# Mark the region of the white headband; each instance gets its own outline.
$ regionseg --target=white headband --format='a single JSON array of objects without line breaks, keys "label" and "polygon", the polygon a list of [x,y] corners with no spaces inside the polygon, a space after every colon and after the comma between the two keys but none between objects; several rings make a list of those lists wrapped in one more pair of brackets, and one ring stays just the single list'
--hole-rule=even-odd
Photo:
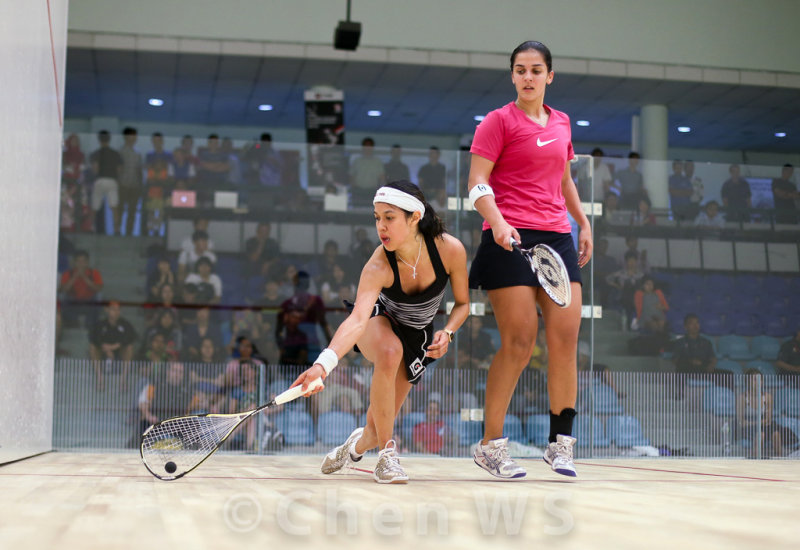
[{"label": "white headband", "polygon": [[424,217],[425,211],[424,204],[417,198],[403,191],[390,187],[383,186],[377,190],[373,203],[374,204],[379,202],[384,203],[391,204],[410,212],[419,211],[421,214],[420,218]]}]

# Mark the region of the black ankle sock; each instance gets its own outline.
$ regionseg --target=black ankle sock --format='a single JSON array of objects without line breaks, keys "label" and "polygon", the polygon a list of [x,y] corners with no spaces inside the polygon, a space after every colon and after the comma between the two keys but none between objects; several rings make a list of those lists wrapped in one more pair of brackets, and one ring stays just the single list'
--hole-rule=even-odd
[{"label": "black ankle sock", "polygon": [[552,443],[557,441],[557,434],[572,436],[573,421],[576,414],[575,409],[569,408],[565,408],[557,415],[550,411],[550,433],[548,441]]}]

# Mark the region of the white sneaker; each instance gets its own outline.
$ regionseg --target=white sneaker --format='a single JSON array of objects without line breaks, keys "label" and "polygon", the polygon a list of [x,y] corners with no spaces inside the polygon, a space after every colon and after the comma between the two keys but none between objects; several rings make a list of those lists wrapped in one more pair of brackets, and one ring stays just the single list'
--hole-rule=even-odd
[{"label": "white sneaker", "polygon": [[479,441],[474,452],[474,460],[476,464],[496,477],[511,479],[516,478],[520,478],[526,476],[526,470],[509,457],[508,450],[508,438],[498,438],[489,441],[487,445],[482,445]]},{"label": "white sneaker", "polygon": [[361,437],[364,429],[363,427],[359,427],[351,433],[351,434],[343,444],[331,450],[325,457],[321,465],[321,470],[323,474],[331,474],[336,472],[347,466],[351,466],[355,462],[360,461],[362,457],[355,459],[351,456],[351,450],[354,450],[355,444]]},{"label": "white sneaker", "polygon": [[379,452],[378,461],[374,471],[373,477],[378,483],[385,484],[398,483],[396,484],[406,483],[409,479],[399,463],[399,457],[396,448],[396,444],[394,440],[390,440],[384,449]]},{"label": "white sneaker", "polygon": [[558,434],[556,442],[549,443],[542,459],[550,465],[554,471],[565,476],[576,477],[577,475],[573,461],[573,448],[576,442],[576,438],[560,434]]}]

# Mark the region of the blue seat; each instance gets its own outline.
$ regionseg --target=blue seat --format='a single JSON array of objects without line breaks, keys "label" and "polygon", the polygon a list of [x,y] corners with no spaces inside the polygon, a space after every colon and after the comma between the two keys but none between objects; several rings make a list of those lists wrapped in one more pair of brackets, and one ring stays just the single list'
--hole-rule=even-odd
[{"label": "blue seat", "polygon": [[287,445],[312,445],[315,441],[315,433],[313,420],[310,414],[304,411],[288,410],[280,414],[276,419],[276,424],[279,430],[283,433],[285,441]]},{"label": "blue seat", "polygon": [[550,419],[548,414],[535,414],[527,417],[526,422],[526,435],[529,441],[535,445],[540,446],[546,446],[548,443],[550,424]]},{"label": "blue seat", "polygon": [[800,417],[800,390],[792,388],[788,388],[784,387],[776,392],[774,402],[774,411],[776,416],[780,414],[792,417]]},{"label": "blue seat", "polygon": [[609,417],[607,421],[607,433],[610,440],[618,447],[622,447],[643,446],[650,445],[650,440],[643,435],[641,425],[634,416],[618,415]]},{"label": "blue seat", "polygon": [[509,441],[515,441],[523,444],[527,443],[527,439],[524,434],[523,426],[521,420],[515,415],[511,414],[507,414],[504,421],[504,428],[503,426],[504,437],[508,437]]},{"label": "blue seat", "polygon": [[736,397],[733,390],[719,386],[711,386],[705,390],[703,398],[705,410],[717,416],[721,416],[730,417],[735,415],[736,411]]},{"label": "blue seat", "polygon": [[[620,414],[624,413],[624,409],[613,389],[604,383],[595,381],[591,386],[582,392],[579,401],[587,410],[591,403],[591,412],[598,414]],[[594,398],[592,402],[592,396],[589,392],[593,392]]]},{"label": "blue seat", "polygon": [[763,360],[773,361],[777,359],[781,344],[780,340],[776,338],[762,334],[754,337],[751,341],[750,344],[751,351],[759,358]]},{"label": "blue seat", "polygon": [[731,334],[720,337],[718,344],[718,352],[719,356],[737,360],[746,360],[753,359],[756,357],[750,349],[748,341],[740,335]]},{"label": "blue seat", "polygon": [[[800,445],[800,418],[780,417],[775,421],[780,425],[786,427],[794,433],[797,443],[791,446],[787,446],[788,451],[793,451],[797,449]],[[784,446],[788,443],[784,441]]]},{"label": "blue seat", "polygon": [[780,338],[790,337],[795,329],[791,324],[788,317],[780,316],[768,318],[764,324],[763,333],[769,336]]},{"label": "blue seat", "polygon": [[483,423],[474,421],[462,421],[459,413],[452,413],[446,417],[445,423],[450,428],[452,432],[458,435],[458,440],[460,445],[471,445],[482,439],[483,435]]},{"label": "blue seat", "polygon": [[728,316],[724,313],[704,313],[701,318],[701,326],[703,331],[707,334],[714,336],[720,336],[730,334],[731,330],[728,321]]},{"label": "blue seat", "polygon": [[757,314],[756,305],[754,309],[746,311],[739,309],[737,313],[734,317],[732,328],[733,334],[743,337],[749,337],[758,335],[762,332],[762,328],[760,318]]},{"label": "blue seat", "polygon": [[[594,416],[592,431],[592,417],[588,415],[577,415],[573,434],[577,439],[577,446],[582,447],[589,447],[593,439],[594,447],[610,447],[611,441],[606,435],[602,417]],[[589,437],[593,432],[593,438]]]},{"label": "blue seat", "polygon": [[317,422],[317,437],[321,442],[329,445],[336,444],[340,444],[345,441],[357,426],[356,418],[353,414],[339,411],[330,411],[319,416]]},{"label": "blue seat", "polygon": [[403,416],[401,435],[406,442],[411,442],[412,438],[413,428],[418,424],[425,420],[426,416],[425,412],[410,412]]},{"label": "blue seat", "polygon": [[716,370],[726,371],[732,374],[736,375],[743,374],[743,370],[741,364],[738,362],[727,358],[725,359],[721,359],[717,362],[716,366]]}]

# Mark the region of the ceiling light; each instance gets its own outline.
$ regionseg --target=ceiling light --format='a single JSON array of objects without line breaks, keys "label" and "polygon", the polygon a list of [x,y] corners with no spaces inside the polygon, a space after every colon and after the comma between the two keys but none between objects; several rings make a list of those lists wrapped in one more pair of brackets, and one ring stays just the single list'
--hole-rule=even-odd
[{"label": "ceiling light", "polygon": [[586,127],[590,126],[590,122],[587,120],[580,120],[576,121],[576,123],[577,126]]},{"label": "ceiling light", "polygon": [[150,98],[147,103],[151,106],[158,107],[162,106],[164,103],[163,99],[157,98]]},{"label": "ceiling light", "polygon": [[382,112],[379,110],[369,110],[368,112],[367,110],[367,115],[371,117],[378,117],[382,115]]},{"label": "ceiling light", "polygon": [[258,110],[261,111],[269,111],[273,110],[273,106],[270,104],[262,104],[258,106]]},{"label": "ceiling light", "polygon": [[773,135],[775,135],[775,137],[782,138],[787,136],[786,132],[777,132]]},{"label": "ceiling light", "polygon": [[472,118],[477,122],[480,122],[485,119],[485,115],[476,115]]},{"label": "ceiling light", "polygon": [[691,132],[691,127],[685,126],[679,126],[678,128],[677,126],[677,131],[681,133],[687,133]]}]

